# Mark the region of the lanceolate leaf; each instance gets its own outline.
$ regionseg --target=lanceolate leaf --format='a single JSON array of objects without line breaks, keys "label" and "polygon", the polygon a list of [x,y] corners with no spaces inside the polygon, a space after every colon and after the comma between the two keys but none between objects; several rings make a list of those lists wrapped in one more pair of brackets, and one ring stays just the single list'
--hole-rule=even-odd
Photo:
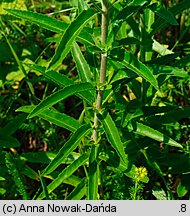
[{"label": "lanceolate leaf", "polygon": [[96,200],[98,195],[98,184],[99,172],[99,168],[97,159],[98,151],[98,145],[93,145],[91,151],[89,161],[89,176],[88,193],[88,199],[91,200]]},{"label": "lanceolate leaf", "polygon": [[[48,192],[49,193],[50,193],[55,189],[66,179],[71,175],[81,166],[86,162],[87,162],[89,156],[88,154],[84,154],[76,160],[70,165],[60,173],[56,179],[47,186]],[[45,193],[43,192],[39,195],[38,199],[43,199],[45,197]]]},{"label": "lanceolate leaf", "polygon": [[[53,70],[50,70],[46,71],[46,69],[47,68],[36,65],[33,65],[33,69],[36,70],[52,81],[58,85],[62,87],[65,87],[74,84],[74,81],[70,79],[64,75],[57,72]],[[81,98],[85,100],[90,104],[92,105],[92,103],[94,100],[94,99],[93,95],[89,92],[84,91],[77,94],[80,98]]]},{"label": "lanceolate leaf", "polygon": [[104,130],[108,140],[112,146],[116,151],[118,155],[121,159],[122,160],[127,164],[126,157],[124,150],[123,143],[121,141],[118,130],[117,129],[114,122],[109,114],[110,113],[106,113],[106,115],[98,115],[101,122],[102,122],[103,128]]},{"label": "lanceolate leaf", "polygon": [[19,147],[20,145],[20,144],[17,139],[3,133],[0,133],[0,148],[10,148]]},{"label": "lanceolate leaf", "polygon": [[63,31],[67,28],[68,24],[65,23],[52,17],[42,14],[34,12],[26,11],[22,10],[4,9],[5,10],[12,15],[13,15],[22,19],[24,19],[35,24],[39,25],[41,27],[54,32],[58,32],[59,33]]},{"label": "lanceolate leaf", "polygon": [[[190,8],[190,1],[188,0],[184,0],[178,4],[175,5],[171,8],[168,10],[174,15],[176,15],[189,8]],[[163,18],[160,18],[156,20],[152,26],[152,30],[153,29],[150,34],[149,37],[149,38],[153,38],[151,37],[160,29],[164,27],[167,23]]]},{"label": "lanceolate leaf", "polygon": [[17,116],[12,120],[4,127],[0,129],[0,133],[8,135],[12,135],[20,126],[25,120],[27,116],[27,115],[23,113],[24,114],[21,114]]},{"label": "lanceolate leaf", "polygon": [[49,200],[50,199],[48,193],[47,186],[43,177],[40,175],[40,180],[43,190],[44,195],[45,193],[46,200]]},{"label": "lanceolate leaf", "polygon": [[79,84],[71,85],[64,88],[65,89],[60,90],[49,96],[37,105],[33,111],[29,114],[28,118],[31,118],[38,115],[39,114],[43,111],[49,108],[60,101],[63,100],[68,97],[75,94],[80,92],[85,91],[93,90],[93,86],[89,83],[81,83]]},{"label": "lanceolate leaf", "polygon": [[[54,124],[61,127],[66,129],[72,132],[74,132],[80,127],[80,123],[78,121],[71,117],[63,113],[59,113],[59,112],[52,109],[51,110],[47,109],[47,110],[42,111],[38,116],[43,119],[53,123]],[[24,106],[19,108],[15,111],[20,111],[28,113],[32,112],[36,106]]]},{"label": "lanceolate leaf", "polygon": [[[3,10],[5,10],[12,15],[22,19],[24,19],[28,21],[38,25],[43,28],[44,28],[53,32],[60,33],[64,32],[67,28],[69,24],[66,23],[56,19],[47,15],[42,14],[34,12],[21,10],[5,9]],[[89,33],[83,29],[81,33],[77,36],[77,41],[78,41],[84,44],[93,46],[94,45],[95,45],[93,40]]]},{"label": "lanceolate leaf", "polygon": [[144,6],[147,4],[149,4],[150,0],[139,0],[141,1],[137,0],[139,1],[133,1],[122,10],[120,11],[114,20],[114,21],[118,22],[116,21],[120,20],[124,21],[122,20],[127,19],[132,15],[139,10]]},{"label": "lanceolate leaf", "polygon": [[54,159],[45,169],[42,174],[44,176],[51,173],[53,171],[61,164],[64,159],[68,157],[69,154],[77,148],[77,147],[81,142],[82,138],[88,134],[90,130],[90,129],[89,125],[84,125],[80,127],[71,137],[64,145],[59,151],[57,155]]},{"label": "lanceolate leaf", "polygon": [[73,45],[72,50],[72,54],[78,70],[79,76],[82,82],[92,82],[92,74],[90,68],[83,55],[80,49],[80,48],[76,42],[74,42]]},{"label": "lanceolate leaf", "polygon": [[92,9],[88,9],[88,10],[82,12],[69,26],[65,31],[57,48],[55,54],[51,60],[49,67],[50,70],[50,68],[52,69],[57,67],[66,56],[69,52],[71,48],[71,46],[74,41],[85,25],[96,15],[96,11]]},{"label": "lanceolate leaf", "polygon": [[150,5],[148,8],[150,9],[159,16],[164,19],[164,20],[172,25],[178,25],[178,23],[175,18],[173,14],[168,10],[160,5],[159,5],[155,3],[155,4]]},{"label": "lanceolate leaf", "polygon": [[162,142],[168,145],[176,147],[183,148],[180,144],[172,139],[166,135],[148,126],[138,122],[135,122],[131,123],[127,126],[129,130],[131,130],[135,132],[140,135],[149,137],[160,142]]},{"label": "lanceolate leaf", "polygon": [[30,178],[35,180],[39,180],[39,176],[38,173],[37,173],[30,167],[26,164],[25,163],[23,167],[23,163],[21,161],[21,165],[23,168],[21,171],[21,173]]},{"label": "lanceolate leaf", "polygon": [[86,193],[87,188],[86,187],[86,178],[82,179],[81,181],[74,189],[67,197],[66,199],[69,200],[79,200],[83,198]]},{"label": "lanceolate leaf", "polygon": [[158,85],[157,81],[152,72],[148,67],[141,62],[130,53],[126,51],[124,59],[122,61],[118,59],[115,60],[119,65],[127,68],[134,72],[145,79],[146,80],[157,89],[158,89]]},{"label": "lanceolate leaf", "polygon": [[53,70],[50,70],[46,71],[46,68],[38,65],[37,64],[33,64],[35,65],[32,65],[32,69],[39,72],[47,78],[60,86],[63,87],[70,86],[68,85],[74,84],[73,80],[69,79],[68,77]]}]

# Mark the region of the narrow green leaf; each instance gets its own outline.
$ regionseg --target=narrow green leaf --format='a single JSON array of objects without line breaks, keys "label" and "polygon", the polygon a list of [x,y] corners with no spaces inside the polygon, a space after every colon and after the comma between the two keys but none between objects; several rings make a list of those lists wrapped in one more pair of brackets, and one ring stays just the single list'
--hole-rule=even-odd
[{"label": "narrow green leaf", "polygon": [[45,193],[46,200],[49,200],[49,196],[47,186],[43,176],[42,177],[39,171],[40,180],[43,190],[44,195]]},{"label": "narrow green leaf", "polygon": [[24,114],[20,114],[18,115],[12,120],[4,127],[0,129],[0,133],[8,135],[12,135],[21,125],[25,120],[27,116],[27,115],[23,113]]},{"label": "narrow green leaf", "polygon": [[[70,176],[81,166],[85,163],[87,162],[89,156],[88,154],[84,154],[76,160],[70,165],[61,172],[56,179],[47,186],[48,192],[49,194],[55,189],[66,179]],[[43,192],[39,195],[38,199],[43,199],[45,197],[45,193]]]},{"label": "narrow green leaf", "polygon": [[82,44],[86,45],[87,46],[95,46],[95,43],[93,39],[92,34],[87,31],[86,28],[84,28],[77,37],[76,40]]},{"label": "narrow green leaf", "polygon": [[131,2],[130,5],[137,6],[141,6],[141,7],[150,3],[150,0],[135,0]]},{"label": "narrow green leaf", "polygon": [[70,86],[68,85],[74,84],[74,81],[68,78],[68,77],[53,70],[50,70],[46,71],[46,68],[38,65],[37,64],[33,64],[32,67],[32,69],[39,72],[47,78],[55,83],[60,86],[63,87]]},{"label": "narrow green leaf", "polygon": [[94,89],[92,85],[89,83],[78,83],[80,84],[76,84],[68,86],[63,89],[60,90],[49,96],[38,104],[32,111],[29,115],[28,118],[31,118],[38,115],[39,114],[43,111],[49,108],[55,104],[68,97],[75,94],[83,91],[87,91],[92,90]]},{"label": "narrow green leaf", "polygon": [[68,24],[65,23],[52,17],[42,14],[34,12],[26,11],[22,10],[4,9],[6,11],[12,15],[28,21],[38,25],[41,27],[51,31],[59,33],[66,30],[65,29],[68,27]]},{"label": "narrow green leaf", "polygon": [[157,15],[162,18],[167,22],[171,24],[172,25],[178,25],[178,23],[173,14],[168,10],[160,5],[156,3],[153,4],[147,7],[150,9]]},{"label": "narrow green leaf", "polygon": [[20,145],[19,141],[17,139],[3,133],[0,133],[0,148],[12,148],[19,147]]},{"label": "narrow green leaf", "polygon": [[[38,114],[39,117],[50,122],[51,122],[56,125],[66,129],[72,132],[74,132],[80,127],[80,123],[78,121],[71,117],[63,113],[61,113],[52,109],[51,110],[47,109]],[[20,111],[28,113],[32,112],[36,106],[32,106],[34,105],[30,106],[24,106],[17,109],[16,111]]]},{"label": "narrow green leaf", "polygon": [[106,113],[106,115],[98,115],[101,122],[106,135],[108,140],[112,146],[116,151],[118,155],[121,159],[122,160],[126,163],[127,163],[126,158],[125,152],[124,150],[123,143],[122,143],[120,138],[119,133],[114,122],[109,114],[110,113]]},{"label": "narrow green leaf", "polygon": [[32,163],[37,163],[48,164],[55,158],[56,154],[57,153],[51,152],[26,152],[28,153],[24,153],[20,155],[21,160],[22,160]]},{"label": "narrow green leaf", "polygon": [[155,115],[151,116],[148,118],[148,122],[154,125],[175,125],[182,119],[190,116],[190,108],[185,108],[183,109],[172,109],[174,110],[170,109],[167,113],[160,115]]},{"label": "narrow green leaf", "polygon": [[[65,31],[69,25],[70,24],[64,23],[66,22],[61,21],[49,16],[42,14],[34,12],[21,10],[5,9],[3,10],[5,10],[12,15],[22,19],[24,19],[37,25],[48,30],[53,31],[51,32],[61,33]],[[77,40],[83,44],[90,45],[92,46],[95,45],[93,40],[89,33],[83,29],[81,33],[78,35]]]},{"label": "narrow green leaf", "polygon": [[50,64],[48,69],[53,69],[57,67],[62,61],[64,59],[71,49],[72,46],[71,46],[74,41],[85,25],[96,15],[96,11],[92,9],[88,9],[88,10],[82,12],[68,27],[65,31],[57,48],[55,54],[51,60]]},{"label": "narrow green leaf", "polygon": [[69,200],[81,200],[84,196],[86,193],[86,178],[82,179],[81,181],[73,190],[67,197],[66,199]]},{"label": "narrow green leaf", "polygon": [[[57,72],[53,70],[50,70],[46,71],[46,69],[47,68],[36,65],[33,65],[33,69],[36,70],[52,81],[58,85],[62,87],[65,87],[74,84],[74,81],[65,76],[64,75]],[[94,101],[94,97],[91,92],[87,92],[85,91],[77,94],[78,96],[86,101],[87,101],[88,104],[92,105],[93,101]]]},{"label": "narrow green leaf", "polygon": [[119,22],[117,21],[127,19],[131,16],[136,12],[141,9],[142,9],[142,7],[150,3],[150,0],[136,0],[138,1],[133,1],[121,10],[118,14],[114,20],[114,22]]},{"label": "narrow green leaf", "polygon": [[[176,58],[180,55],[180,52],[176,53],[166,55],[159,57],[156,58],[146,62],[146,63],[150,65],[153,64],[157,65],[158,66],[167,65],[167,64],[172,62],[172,67],[175,63],[174,62]],[[158,69],[159,72],[163,70],[160,70]]]},{"label": "narrow green leaf", "polygon": [[89,125],[84,125],[80,127],[71,137],[64,145],[59,151],[55,158],[51,162],[45,169],[42,174],[44,176],[50,173],[56,169],[62,162],[65,158],[67,158],[69,154],[77,148],[77,147],[81,142],[82,138],[88,134],[90,130]]},{"label": "narrow green leaf", "polygon": [[50,122],[54,123],[54,124],[64,128],[72,132],[74,132],[80,127],[80,123],[78,121],[71,117],[63,113],[60,113],[56,111],[50,110],[46,110],[44,111],[38,116]]},{"label": "narrow green leaf", "polygon": [[182,145],[172,139],[166,135],[148,126],[138,122],[135,122],[131,123],[127,126],[129,130],[131,130],[135,132],[140,135],[149,137],[160,142],[162,142],[168,145],[176,147],[183,148]]},{"label": "narrow green leaf", "polygon": [[146,80],[157,89],[158,89],[158,85],[157,81],[152,72],[150,69],[136,58],[135,57],[135,56],[128,52],[125,52],[125,56],[123,60],[122,61],[119,59],[117,58],[112,60],[118,61],[117,62],[117,64],[121,64],[120,65],[129,69],[145,79]]},{"label": "narrow green leaf", "polygon": [[[178,4],[174,5],[171,9],[170,7],[169,10],[174,16],[189,8],[190,8],[190,1],[188,0],[184,0]],[[152,26],[152,30],[149,36],[149,38],[153,38],[151,37],[159,30],[164,27],[167,23],[163,18],[160,18],[158,19],[154,22]]]},{"label": "narrow green leaf", "polygon": [[83,55],[80,49],[80,48],[76,42],[74,42],[72,48],[72,52],[73,58],[76,64],[78,71],[81,82],[88,82],[92,83],[92,74],[90,68]]},{"label": "narrow green leaf", "polygon": [[38,173],[37,173],[30,167],[26,164],[23,165],[25,166],[21,165],[22,166],[22,170],[20,172],[24,175],[32,179],[39,181],[39,177]]},{"label": "narrow green leaf", "polygon": [[71,176],[64,180],[63,183],[74,186],[74,187],[78,187],[76,186],[79,185],[81,181],[81,178],[78,177],[74,175],[71,175]]},{"label": "narrow green leaf", "polygon": [[89,159],[89,176],[88,193],[88,199],[91,200],[97,200],[98,196],[98,184],[99,172],[99,168],[97,159],[98,155],[98,145],[93,145],[91,151]]}]

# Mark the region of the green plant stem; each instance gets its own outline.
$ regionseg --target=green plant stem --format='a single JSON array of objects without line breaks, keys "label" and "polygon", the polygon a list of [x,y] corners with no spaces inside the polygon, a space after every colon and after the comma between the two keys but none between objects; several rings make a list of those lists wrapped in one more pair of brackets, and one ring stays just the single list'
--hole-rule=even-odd
[{"label": "green plant stem", "polygon": [[[102,15],[101,32],[102,44],[105,46],[107,40],[108,24],[108,1],[106,0],[102,0]],[[98,92],[96,104],[96,109],[94,117],[94,124],[93,139],[95,143],[97,143],[98,137],[97,131],[98,123],[98,119],[97,112],[99,112],[100,111],[102,107],[103,95],[103,90],[101,86],[98,90]],[[105,52],[101,54],[101,58],[100,73],[100,81],[99,79],[100,86],[105,84],[106,79],[106,75],[107,57],[107,52],[105,49]]]}]

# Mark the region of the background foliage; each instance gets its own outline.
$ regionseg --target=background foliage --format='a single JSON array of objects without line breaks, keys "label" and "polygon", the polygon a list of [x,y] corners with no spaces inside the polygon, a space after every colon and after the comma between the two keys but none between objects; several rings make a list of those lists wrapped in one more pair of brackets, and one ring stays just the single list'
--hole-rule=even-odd
[{"label": "background foliage", "polygon": [[[190,64],[190,19],[189,15],[190,0],[133,0],[87,1],[75,0],[66,1],[20,0],[1,0],[0,5],[0,138],[0,199],[137,199],[189,199],[190,193],[190,159],[189,148],[190,144],[189,121],[190,110],[189,105],[190,85],[189,80]],[[108,25],[107,30],[102,22],[103,18]],[[106,69],[106,74],[102,74],[102,68]]]}]

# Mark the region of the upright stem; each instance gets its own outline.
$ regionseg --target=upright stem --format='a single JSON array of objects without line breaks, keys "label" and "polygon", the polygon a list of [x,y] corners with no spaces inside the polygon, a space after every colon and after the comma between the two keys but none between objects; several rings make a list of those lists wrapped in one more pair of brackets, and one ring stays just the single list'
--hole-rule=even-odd
[{"label": "upright stem", "polygon": [[[101,34],[102,44],[105,45],[107,40],[108,24],[108,0],[102,0],[102,17],[101,30]],[[98,126],[98,117],[96,112],[98,112],[100,111],[102,107],[103,93],[103,89],[99,88],[101,89],[98,89],[98,92],[96,104],[96,111],[94,117],[94,124],[93,139],[95,143],[97,142],[98,138],[97,130]],[[100,73],[100,78],[99,83],[103,85],[104,83],[105,85],[106,75],[107,57],[107,51],[105,51],[105,52],[101,54],[101,58]]]}]

